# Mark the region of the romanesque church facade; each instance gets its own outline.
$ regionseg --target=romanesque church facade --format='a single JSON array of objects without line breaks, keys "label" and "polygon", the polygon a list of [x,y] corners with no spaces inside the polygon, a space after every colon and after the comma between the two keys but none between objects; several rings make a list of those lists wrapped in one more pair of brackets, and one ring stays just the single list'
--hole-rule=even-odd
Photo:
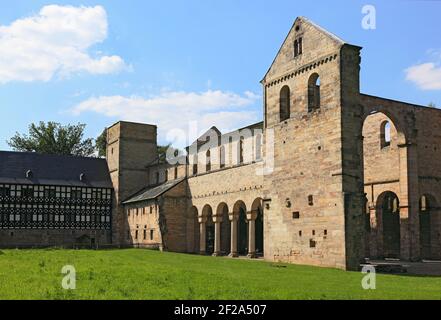
[{"label": "romanesque church facade", "polygon": [[[441,259],[441,215],[438,204],[441,199],[441,137],[437,133],[441,123],[441,110],[420,106],[364,94],[360,92],[361,47],[349,44],[305,18],[296,19],[283,44],[261,82],[263,93],[263,121],[232,132],[222,133],[214,126],[187,148],[187,155],[177,163],[158,163],[156,125],[125,122],[119,122],[107,129],[107,156],[108,178],[113,194],[111,205],[111,222],[98,241],[122,247],[130,246],[161,249],[176,252],[231,256],[263,257],[267,260],[356,270],[363,258],[398,258],[406,260]],[[0,242],[17,243],[17,237],[10,239],[10,229],[0,231]],[[47,238],[54,231],[44,231]],[[71,236],[60,242],[73,241]],[[26,233],[25,229],[14,232]]]}]

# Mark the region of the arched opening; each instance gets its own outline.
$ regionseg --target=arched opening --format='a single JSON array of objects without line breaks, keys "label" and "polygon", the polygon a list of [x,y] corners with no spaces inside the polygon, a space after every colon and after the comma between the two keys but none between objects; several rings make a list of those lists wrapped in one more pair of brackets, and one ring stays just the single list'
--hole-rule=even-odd
[{"label": "arched opening", "polygon": [[238,160],[239,164],[243,164],[244,162],[244,138],[245,137],[241,136],[239,142],[239,149],[238,147],[239,154],[239,158]]},{"label": "arched opening", "polygon": [[308,83],[308,112],[311,112],[315,110],[320,109],[320,86],[321,84],[319,74],[315,73],[310,76]]},{"label": "arched opening", "polygon": [[287,86],[285,86],[281,89],[280,94],[280,99],[279,104],[280,102],[280,108],[279,112],[280,116],[280,121],[282,121],[286,120],[290,118],[290,88]]},{"label": "arched opening", "polygon": [[400,258],[400,219],[399,200],[396,194],[392,192],[388,191],[380,195],[377,201],[377,208],[378,212],[381,217],[382,224],[383,230],[383,256],[386,258]]},{"label": "arched opening", "polygon": [[205,218],[206,216],[205,239],[205,246],[206,252],[204,252],[208,255],[212,255],[214,252],[215,233],[215,229],[213,221],[213,214],[212,209],[210,205],[205,205],[202,213]]},{"label": "arched opening", "polygon": [[221,228],[221,238],[220,236],[221,247],[220,249],[222,254],[225,255],[229,254],[231,250],[231,224],[229,220],[229,214],[228,207],[226,203],[222,203],[218,205],[217,210],[217,216],[218,216],[222,217]]},{"label": "arched opening", "polygon": [[211,154],[210,150],[207,150],[206,155],[206,172],[212,171],[211,170]]},{"label": "arched opening", "polygon": [[225,150],[225,146],[223,145],[221,146],[220,147],[219,155],[220,165],[220,169],[225,168],[226,160]]},{"label": "arched opening", "polygon": [[385,121],[381,123],[380,130],[380,144],[381,148],[385,148],[390,146],[391,142],[391,124],[389,121]]},{"label": "arched opening", "polygon": [[294,57],[296,57],[302,54],[302,38],[300,37],[294,41]]},{"label": "arched opening", "polygon": [[434,197],[428,195],[424,195],[420,197],[419,212],[420,237],[421,257],[423,259],[429,259],[433,258],[432,245],[433,247],[433,228],[432,230],[433,223],[434,211],[436,207],[436,203]]},{"label": "arched opening", "polygon": [[234,213],[238,216],[237,227],[237,250],[239,255],[247,255],[248,251],[248,225],[246,213],[247,211],[245,203],[242,201],[237,201],[234,207]]},{"label": "arched opening", "polygon": [[252,211],[256,213],[255,228],[255,247],[256,255],[259,256],[263,256],[264,254],[264,219],[263,212],[262,199],[259,198],[255,200],[254,201],[252,205]]}]

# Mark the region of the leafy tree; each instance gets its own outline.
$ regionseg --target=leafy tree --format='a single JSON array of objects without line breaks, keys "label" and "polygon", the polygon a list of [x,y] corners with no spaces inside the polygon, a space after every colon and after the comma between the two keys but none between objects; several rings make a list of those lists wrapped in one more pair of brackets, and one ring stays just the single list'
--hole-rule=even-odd
[{"label": "leafy tree", "polygon": [[98,157],[105,157],[106,155],[107,136],[107,129],[104,129],[104,130],[100,136],[95,140],[95,147],[98,154]]},{"label": "leafy tree", "polygon": [[157,146],[158,156],[158,160],[160,164],[168,163],[167,162],[167,150],[170,148],[171,144],[170,144],[163,146],[159,145]]},{"label": "leafy tree", "polygon": [[21,151],[34,152],[48,154],[87,156],[93,156],[95,152],[95,147],[93,143],[93,139],[84,139],[84,130],[86,126],[85,124],[67,125],[64,126],[55,122],[40,122],[37,124],[34,123],[30,125],[28,134],[24,134],[22,135],[17,132],[7,143],[16,151]]}]

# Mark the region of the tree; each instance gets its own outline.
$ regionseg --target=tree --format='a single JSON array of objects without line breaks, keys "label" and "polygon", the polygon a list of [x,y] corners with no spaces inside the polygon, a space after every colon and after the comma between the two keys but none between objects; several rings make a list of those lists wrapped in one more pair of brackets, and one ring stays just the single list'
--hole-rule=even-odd
[{"label": "tree", "polygon": [[106,155],[107,136],[107,129],[104,129],[104,130],[100,136],[95,140],[95,147],[98,154],[98,157],[105,157]]},{"label": "tree", "polygon": [[84,130],[86,126],[85,124],[67,125],[64,126],[55,122],[40,122],[37,124],[30,124],[28,134],[24,134],[22,135],[17,132],[7,143],[16,151],[34,152],[48,154],[50,154],[84,156],[93,156],[95,152],[95,147],[93,143],[93,139],[84,139]]}]

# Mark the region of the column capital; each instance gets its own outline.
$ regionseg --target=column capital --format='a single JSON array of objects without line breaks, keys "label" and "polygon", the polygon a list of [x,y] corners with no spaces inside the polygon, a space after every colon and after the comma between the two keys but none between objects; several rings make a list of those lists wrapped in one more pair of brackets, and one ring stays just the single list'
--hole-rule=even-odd
[{"label": "column capital", "polygon": [[258,211],[257,210],[254,210],[247,212],[247,220],[249,221],[256,220],[258,213]]},{"label": "column capital", "polygon": [[222,215],[213,215],[212,218],[213,222],[216,223],[220,223],[224,220],[223,219]]},{"label": "column capital", "polygon": [[232,221],[237,221],[239,218],[239,213],[235,212],[230,212],[229,215],[229,220]]},{"label": "column capital", "polygon": [[199,223],[206,223],[207,221],[207,217],[205,216],[198,216],[198,219]]}]

